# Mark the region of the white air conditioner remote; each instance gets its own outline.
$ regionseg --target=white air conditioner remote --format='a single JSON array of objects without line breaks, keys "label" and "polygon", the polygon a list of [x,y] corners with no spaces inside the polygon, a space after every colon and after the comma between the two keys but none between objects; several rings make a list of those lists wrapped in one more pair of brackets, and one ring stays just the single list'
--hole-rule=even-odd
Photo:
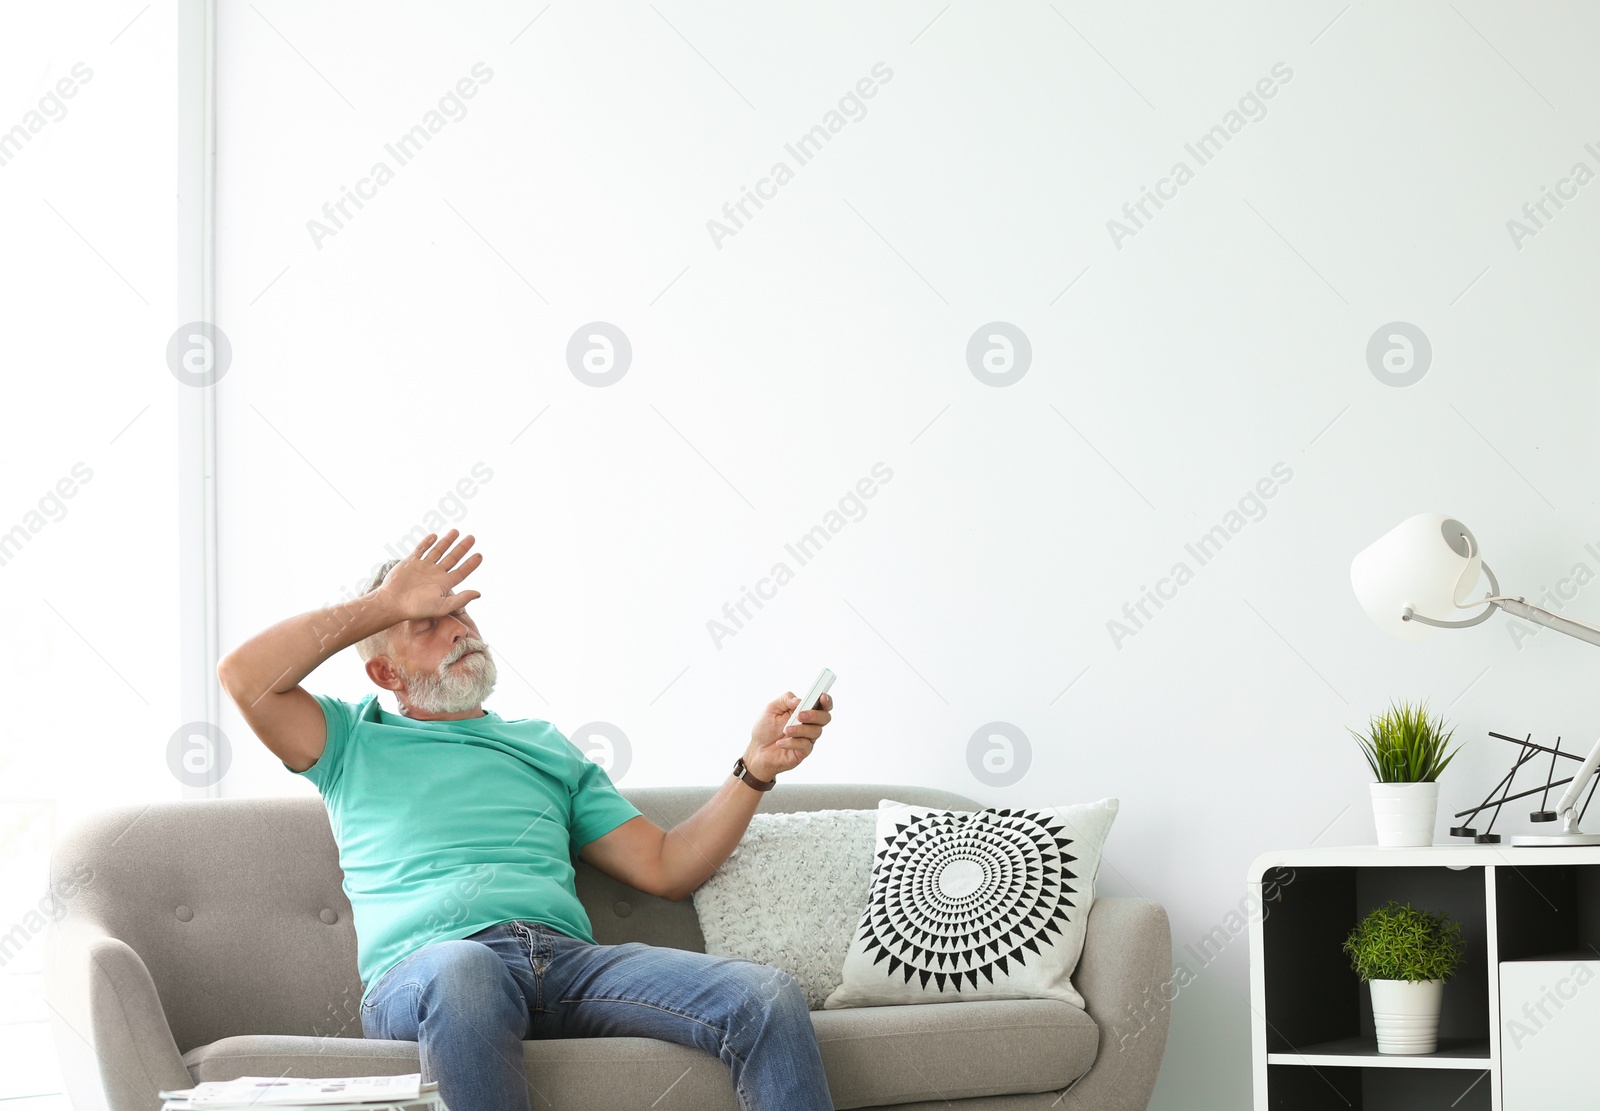
[{"label": "white air conditioner remote", "polygon": [[829,669],[823,668],[816,680],[806,695],[801,701],[786,723],[784,729],[799,724],[798,715],[800,711],[813,709],[817,708],[820,697],[830,689],[836,678],[835,674]]}]

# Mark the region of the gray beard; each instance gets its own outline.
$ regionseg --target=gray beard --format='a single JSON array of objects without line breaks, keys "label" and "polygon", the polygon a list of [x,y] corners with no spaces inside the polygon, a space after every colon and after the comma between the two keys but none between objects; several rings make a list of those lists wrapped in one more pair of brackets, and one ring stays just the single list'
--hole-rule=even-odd
[{"label": "gray beard", "polygon": [[[478,706],[492,691],[497,681],[497,669],[486,644],[480,640],[469,638],[458,645],[456,653],[442,661],[437,673],[424,672],[414,673],[404,672],[407,700],[415,709],[428,713],[458,713]],[[453,662],[474,649],[480,650],[460,664]]]}]

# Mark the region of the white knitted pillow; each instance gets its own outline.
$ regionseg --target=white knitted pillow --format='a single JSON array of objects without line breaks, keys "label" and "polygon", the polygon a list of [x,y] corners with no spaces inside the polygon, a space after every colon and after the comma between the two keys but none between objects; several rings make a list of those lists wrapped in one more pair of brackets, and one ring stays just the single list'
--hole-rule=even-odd
[{"label": "white knitted pillow", "polygon": [[744,837],[721,867],[692,895],[708,954],[746,959],[782,969],[797,978],[813,1011],[822,1009],[824,999],[842,983],[841,968],[869,894],[877,810],[840,810],[754,814]]}]

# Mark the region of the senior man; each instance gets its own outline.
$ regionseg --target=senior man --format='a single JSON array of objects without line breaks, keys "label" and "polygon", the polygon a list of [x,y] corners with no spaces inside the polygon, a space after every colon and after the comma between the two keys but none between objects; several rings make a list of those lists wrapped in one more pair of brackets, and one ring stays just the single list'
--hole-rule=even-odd
[{"label": "senior man", "polygon": [[[767,965],[640,943],[597,945],[574,885],[574,858],[640,890],[677,901],[688,898],[736,848],[765,788],[804,760],[830,718],[831,698],[785,727],[799,700],[792,691],[766,705],[733,772],[701,810],[668,831],[654,824],[618,793],[606,773],[546,720],[503,718],[481,706],[496,682],[496,665],[467,607],[480,593],[455,589],[483,560],[472,535],[428,534],[406,558],[387,562],[352,602],[286,619],[245,642],[220,661],[219,680],[255,733],[289,770],[315,783],[330,815],[357,932],[363,1034],[371,1038],[417,1040],[424,1080],[436,1080],[451,1111],[527,1111],[531,1103],[522,1042],[529,1039],[638,1035],[698,1047],[726,1063],[741,1107],[753,1111],[824,1111],[833,1107],[806,1001],[793,976]],[[325,659],[354,644],[374,685],[393,693],[401,713],[383,711],[376,690],[356,704],[307,692],[299,683]]]}]

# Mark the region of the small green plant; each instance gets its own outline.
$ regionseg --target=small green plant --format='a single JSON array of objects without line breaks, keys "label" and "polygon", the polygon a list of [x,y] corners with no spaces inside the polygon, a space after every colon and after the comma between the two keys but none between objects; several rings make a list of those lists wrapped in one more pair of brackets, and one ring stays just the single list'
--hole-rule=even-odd
[{"label": "small green plant", "polygon": [[1351,957],[1352,966],[1363,982],[1378,980],[1430,981],[1434,979],[1447,980],[1457,969],[1463,957],[1464,945],[1460,924],[1438,914],[1415,909],[1392,901],[1372,910],[1346,939],[1342,949]]},{"label": "small green plant", "polygon": [[1446,753],[1446,748],[1455,730],[1445,731],[1446,724],[1442,719],[1430,717],[1424,704],[1418,707],[1402,702],[1371,718],[1366,734],[1351,729],[1378,783],[1423,783],[1436,781],[1462,746]]}]

